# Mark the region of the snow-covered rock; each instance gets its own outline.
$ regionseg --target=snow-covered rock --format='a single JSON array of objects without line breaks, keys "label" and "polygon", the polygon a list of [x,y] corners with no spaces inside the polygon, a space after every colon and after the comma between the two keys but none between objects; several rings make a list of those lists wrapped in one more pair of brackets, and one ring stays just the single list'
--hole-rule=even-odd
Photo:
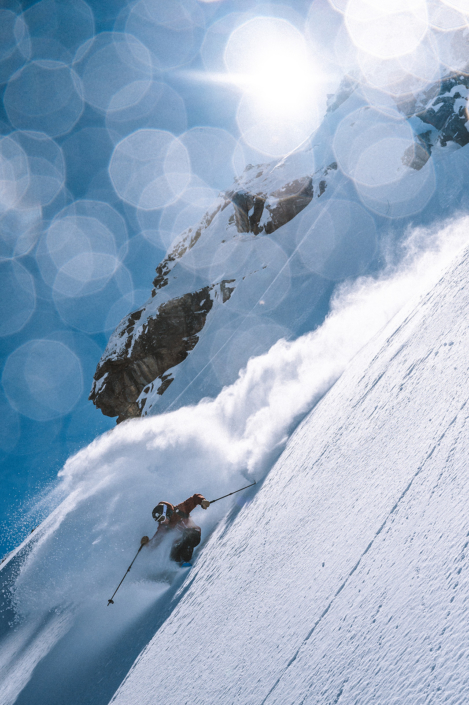
[{"label": "snow-covered rock", "polygon": [[[199,225],[184,232],[164,260],[158,265],[151,298],[142,308],[123,319],[110,339],[96,372],[90,398],[108,416],[118,416],[118,422],[147,412],[175,379],[169,371],[184,361],[197,344],[209,317],[226,305],[235,291],[235,317],[241,320],[257,303],[285,266],[285,257],[281,249],[270,246],[268,239],[258,247],[254,239],[262,234],[270,235],[292,220],[311,203],[323,195],[338,166],[334,161],[316,173],[308,174],[314,159],[309,151],[277,163],[248,168],[233,190],[222,195]],[[236,312],[243,289],[248,300],[241,303],[242,312]],[[228,318],[221,313],[218,325]],[[289,174],[297,174],[289,180]]]},{"label": "snow-covered rock", "polygon": [[[321,126],[307,145],[277,162],[249,166],[228,192],[221,194],[199,223],[178,234],[163,261],[157,266],[152,295],[143,307],[125,317],[114,332],[97,368],[90,398],[105,415],[117,416],[119,421],[197,402],[205,396],[215,396],[225,384],[231,384],[251,356],[266,351],[278,338],[295,336],[318,325],[323,319],[335,282],[381,267],[381,243],[388,218],[399,219],[395,227],[402,234],[414,215],[426,209],[435,218],[458,206],[457,189],[449,193],[445,183],[450,177],[462,183],[457,170],[445,165],[449,155],[469,142],[466,109],[468,78],[459,73],[434,84],[407,100],[382,111],[371,108],[355,82],[345,82],[331,100]],[[238,352],[235,364],[226,364],[227,347]]]}]

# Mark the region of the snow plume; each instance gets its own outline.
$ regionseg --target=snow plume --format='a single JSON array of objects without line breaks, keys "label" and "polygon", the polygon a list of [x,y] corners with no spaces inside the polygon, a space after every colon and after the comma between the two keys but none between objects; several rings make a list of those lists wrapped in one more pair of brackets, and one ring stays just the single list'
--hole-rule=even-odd
[{"label": "snow plume", "polygon": [[[162,499],[176,503],[199,491],[211,500],[265,475],[297,421],[310,410],[335,382],[356,353],[401,310],[434,285],[459,250],[469,242],[469,218],[461,218],[434,233],[419,228],[410,234],[398,262],[391,262],[378,277],[365,277],[341,285],[334,297],[328,317],[320,328],[290,343],[280,339],[267,354],[251,359],[234,384],[223,389],[217,398],[159,416],[127,421],[100,437],[69,460],[59,475],[60,480],[49,501],[64,498],[33,537],[34,544],[18,569],[12,591],[19,628],[23,622],[25,633],[24,647],[31,650],[32,665],[45,655],[30,640],[27,624],[43,615],[44,630],[50,629],[50,614],[72,614],[76,636],[65,647],[61,630],[54,632],[75,661],[90,662],[159,599],[179,569],[169,565],[166,547],[144,549],[117,597],[115,606],[105,610],[106,603],[127,568],[144,534],[152,535],[156,527],[150,511]],[[194,521],[201,524],[204,538],[235,501],[242,503],[248,495],[241,493],[210,507],[205,513],[200,507],[193,512]],[[0,643],[0,664],[9,660],[21,637],[16,631],[14,641]]]}]

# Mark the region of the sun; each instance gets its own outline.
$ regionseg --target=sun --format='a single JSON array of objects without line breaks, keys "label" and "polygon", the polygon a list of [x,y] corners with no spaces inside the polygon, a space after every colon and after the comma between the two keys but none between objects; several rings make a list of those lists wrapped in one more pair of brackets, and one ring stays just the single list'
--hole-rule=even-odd
[{"label": "sun", "polygon": [[284,19],[259,17],[251,20],[240,26],[231,34],[225,50],[225,63],[231,81],[236,84],[247,94],[268,112],[274,111],[280,114],[291,113],[301,109],[308,103],[320,80],[318,67],[314,65],[313,58],[302,33]]},{"label": "sun", "polygon": [[246,22],[235,29],[230,36],[225,49],[224,59],[227,71],[224,80],[238,87],[242,94],[237,116],[239,129],[246,142],[260,151],[277,157],[294,149],[317,128],[325,99],[325,77],[302,33],[287,20],[270,17],[257,17]]}]

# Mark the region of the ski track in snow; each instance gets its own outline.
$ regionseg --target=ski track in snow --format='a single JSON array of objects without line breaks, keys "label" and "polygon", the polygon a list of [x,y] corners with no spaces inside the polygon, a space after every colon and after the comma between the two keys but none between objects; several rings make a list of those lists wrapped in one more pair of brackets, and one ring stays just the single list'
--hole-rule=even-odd
[{"label": "ski track in snow", "polygon": [[[311,638],[323,619],[328,613],[339,595],[348,584],[350,579],[361,565],[366,555],[373,547],[377,539],[393,517],[393,515],[413,485],[417,478],[424,469],[427,462],[431,457],[444,438],[447,432],[455,422],[458,417],[454,417],[447,428],[417,470],[381,525],[351,571],[335,593],[331,601],[327,606],[289,662],[286,668],[276,681],[264,700],[262,701],[262,705],[268,701],[270,695],[279,684],[285,674],[293,664],[304,647]],[[466,405],[467,399],[461,407],[461,412]],[[338,697],[342,695],[343,691],[343,686],[338,695]],[[304,697],[300,704],[301,705],[306,701]],[[337,698],[334,702],[339,702]]]},{"label": "ski track in snow", "polygon": [[114,705],[150,705],[157,697],[171,705],[178,703],[348,704],[403,703],[466,703],[469,686],[467,616],[469,593],[465,556],[469,542],[467,463],[468,392],[466,382],[468,371],[469,252],[465,253],[416,308],[405,310],[353,360],[340,380],[299,427],[253,501],[244,507],[231,525],[223,523],[215,531],[193,571],[191,585],[165,624],[138,660],[112,701]]},{"label": "ski track in snow", "polygon": [[[77,673],[92,672],[93,662],[104,661],[111,647],[137,656],[143,644],[128,635],[151,613],[156,630],[160,625],[156,613],[169,614],[156,639],[156,652],[151,644],[116,697],[121,704],[154,702],[155,689],[163,689],[167,703],[272,702],[302,660],[302,655],[361,570],[371,544],[386,531],[389,508],[410,483],[403,469],[383,487],[365,462],[351,473],[371,497],[384,492],[377,512],[360,516],[362,528],[338,535],[334,523],[348,505],[351,517],[357,509],[344,499],[342,508],[336,493],[348,483],[331,460],[322,476],[323,487],[313,487],[320,470],[309,476],[309,466],[322,467],[344,428],[344,408],[352,420],[375,400],[376,407],[390,403],[382,389],[394,361],[377,357],[369,369],[377,371],[371,382],[360,355],[351,367],[363,375],[333,388],[291,440],[280,461],[252,503],[242,507],[249,495],[241,495],[193,515],[205,534],[216,529],[179,592],[169,592],[168,563],[162,550],[143,552],[116,597],[116,606],[104,608],[135,553],[141,536],[156,529],[149,521],[152,507],[162,498],[177,502],[198,491],[211,498],[225,494],[251,478],[261,479],[281,452],[294,425],[331,388],[357,353],[400,311],[391,326],[407,331],[415,313],[403,324],[419,296],[433,286],[468,239],[468,219],[460,219],[439,232],[416,231],[409,239],[407,257],[376,280],[367,276],[342,286],[322,327],[292,342],[279,341],[267,354],[251,360],[235,384],[225,388],[217,398],[159,416],[127,422],[99,438],[68,461],[60,475],[61,481],[49,501],[65,498],[35,533],[31,550],[12,554],[2,567],[16,565],[19,569],[12,588],[17,637],[0,641],[0,658],[6,662],[15,658],[15,640],[24,644],[21,679],[6,678],[10,701],[26,705],[33,691],[37,705],[67,702],[107,703],[102,694],[78,694],[56,691],[55,673],[69,669],[72,661]],[[295,508],[303,491],[330,532]],[[244,616],[238,625],[218,612],[225,594]],[[202,685],[202,695],[188,696],[186,680],[174,684],[172,677],[182,671]],[[219,675],[228,657],[226,688],[214,689],[205,682],[212,670]],[[337,563],[334,570],[324,569],[323,583],[316,573],[321,550]],[[265,645],[264,628],[273,629],[280,642],[274,659]],[[221,633],[205,638],[203,617],[215,632],[225,625],[233,640],[227,644]],[[160,663],[161,681],[148,682],[147,659]],[[66,626],[48,636],[49,617],[59,611]],[[246,585],[266,599],[253,614]],[[32,647],[27,644],[32,619],[43,625]],[[301,607],[316,584],[314,610],[303,615]],[[268,594],[269,566],[275,566],[279,589]],[[299,551],[297,540],[302,531],[315,560]],[[293,620],[277,614],[279,604],[299,610]],[[286,575],[278,559],[278,547],[287,552]],[[309,432],[316,419],[325,419],[325,429]],[[306,591],[297,595],[292,584],[293,574]],[[246,693],[238,682],[242,673],[251,683]],[[300,492],[282,505],[281,492]],[[338,437],[317,452],[329,432]],[[224,517],[231,506],[240,508],[239,516]],[[358,436],[352,442],[366,448],[369,440]],[[407,371],[407,380],[414,379],[415,360]],[[374,529],[375,540],[363,524],[365,518]],[[168,648],[174,637],[178,645],[173,655]],[[200,660],[207,674],[200,674],[196,659]],[[335,409],[334,424],[325,410]],[[405,356],[407,342],[395,352]],[[188,635],[177,634],[191,624]],[[191,614],[191,604],[201,613]],[[393,335],[387,345],[393,349]]]}]

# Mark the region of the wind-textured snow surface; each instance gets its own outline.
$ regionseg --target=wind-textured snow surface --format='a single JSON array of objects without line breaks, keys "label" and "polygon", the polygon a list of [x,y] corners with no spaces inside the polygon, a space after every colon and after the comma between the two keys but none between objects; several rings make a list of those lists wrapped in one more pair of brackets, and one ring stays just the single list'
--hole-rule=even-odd
[{"label": "wind-textured snow surface", "polygon": [[417,306],[402,312],[350,364],[344,374],[290,438],[286,448],[253,500],[218,526],[196,564],[180,601],[135,665],[112,701],[113,705],[192,704],[373,704],[467,703],[469,695],[468,573],[469,523],[468,442],[469,256],[468,250]]},{"label": "wind-textured snow surface", "polygon": [[[57,489],[46,500],[58,506],[41,525],[1,566],[0,621],[0,702],[4,705],[107,705],[143,649],[154,639],[119,692],[116,702],[127,705],[154,703],[163,693],[166,703],[261,703],[271,690],[270,701],[301,702],[299,688],[310,698],[307,681],[296,674],[285,692],[281,690],[321,633],[319,625],[334,616],[333,605],[339,605],[338,620],[360,613],[339,608],[356,576],[374,553],[365,547],[383,540],[373,538],[413,477],[424,480],[423,461],[446,427],[465,389],[464,344],[465,327],[464,288],[467,276],[463,264],[437,286],[430,298],[397,333],[370,343],[369,351],[359,352],[391,320],[391,333],[422,294],[430,290],[469,240],[468,218],[453,221],[440,231],[414,230],[399,260],[389,265],[379,277],[365,277],[340,287],[324,325],[292,342],[280,341],[266,354],[251,360],[234,385],[225,388],[216,398],[160,416],[126,422],[99,438],[65,463]],[[163,498],[177,503],[197,491],[212,499],[255,479],[261,481],[281,454],[253,502],[254,489],[193,513],[209,542],[195,551],[196,562],[189,574],[168,561],[168,546],[143,550],[110,608],[105,606],[136,552],[142,534],[153,534],[152,507]],[[337,657],[338,692],[347,673],[339,646],[333,644],[334,630],[326,629],[327,664]],[[325,396],[282,453],[294,426]],[[424,363],[409,373],[417,350]],[[356,628],[352,647],[368,635]],[[308,675],[324,662],[305,664]],[[399,558],[404,551],[398,540],[392,549]],[[385,567],[391,586],[400,580]],[[446,333],[456,320],[459,333]],[[384,626],[383,639],[390,639],[390,627]],[[347,634],[347,620],[336,634]],[[350,371],[335,384],[352,360]],[[402,392],[393,398],[405,376]]]}]

